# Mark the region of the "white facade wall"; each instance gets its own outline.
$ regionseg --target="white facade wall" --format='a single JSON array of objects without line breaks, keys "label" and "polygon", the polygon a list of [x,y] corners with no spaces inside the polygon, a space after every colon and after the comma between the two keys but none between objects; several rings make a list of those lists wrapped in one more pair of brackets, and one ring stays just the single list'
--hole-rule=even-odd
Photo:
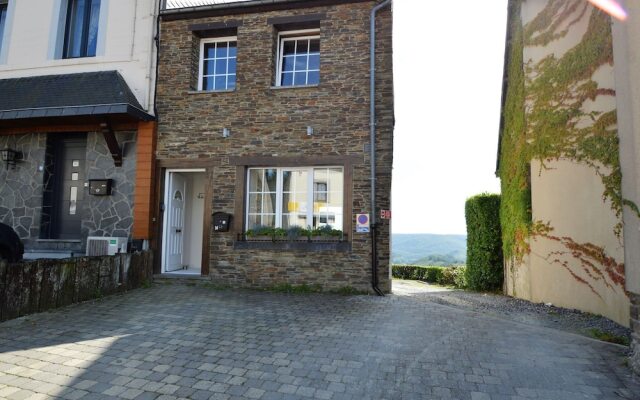
[{"label": "white facade wall", "polygon": [[159,0],[102,0],[101,4],[96,57],[68,59],[60,59],[60,50],[64,33],[64,20],[67,0],[9,0],[8,17],[0,53],[0,79],[88,72],[117,70],[124,78],[142,106],[148,113],[153,113],[153,97],[155,82],[156,47],[154,41]]}]

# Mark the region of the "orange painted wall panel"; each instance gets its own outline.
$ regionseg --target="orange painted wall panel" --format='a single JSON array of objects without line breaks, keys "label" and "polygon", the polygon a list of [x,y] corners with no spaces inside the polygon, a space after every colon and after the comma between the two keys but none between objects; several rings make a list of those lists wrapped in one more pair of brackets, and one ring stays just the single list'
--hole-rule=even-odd
[{"label": "orange painted wall panel", "polygon": [[136,184],[134,198],[134,206],[133,239],[150,239],[152,230],[152,214],[153,190],[154,180],[153,173],[155,157],[154,157],[156,142],[156,122],[140,122],[138,125],[136,168]]}]

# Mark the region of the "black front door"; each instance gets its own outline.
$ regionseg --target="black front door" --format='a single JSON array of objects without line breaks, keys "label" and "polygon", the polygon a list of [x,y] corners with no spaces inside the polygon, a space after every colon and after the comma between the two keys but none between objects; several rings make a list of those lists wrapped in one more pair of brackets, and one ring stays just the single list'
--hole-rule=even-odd
[{"label": "black front door", "polygon": [[51,191],[49,198],[51,202],[51,212],[50,239],[81,239],[81,212],[84,199],[84,195],[86,140],[86,134],[82,135],[65,135],[61,138],[55,137],[50,142],[50,149],[52,158],[51,169],[53,173],[49,182]]}]

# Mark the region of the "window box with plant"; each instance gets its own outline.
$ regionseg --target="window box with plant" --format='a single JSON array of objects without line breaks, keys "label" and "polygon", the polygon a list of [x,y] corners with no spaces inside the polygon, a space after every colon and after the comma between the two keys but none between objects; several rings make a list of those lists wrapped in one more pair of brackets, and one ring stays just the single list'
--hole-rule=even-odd
[{"label": "window box with plant", "polygon": [[333,229],[329,224],[315,229],[296,226],[289,227],[288,229],[280,228],[276,228],[265,226],[258,226],[246,231],[243,236],[243,240],[250,242],[340,242],[345,240],[346,236],[341,230]]}]

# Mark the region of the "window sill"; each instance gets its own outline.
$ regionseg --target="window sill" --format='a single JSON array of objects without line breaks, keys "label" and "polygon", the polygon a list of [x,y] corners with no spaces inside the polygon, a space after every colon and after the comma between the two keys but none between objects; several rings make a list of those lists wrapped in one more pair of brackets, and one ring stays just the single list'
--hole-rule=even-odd
[{"label": "window sill", "polygon": [[316,252],[351,252],[351,243],[346,241],[323,242],[285,241],[234,241],[234,250],[266,250],[289,251]]},{"label": "window sill", "polygon": [[191,95],[203,94],[207,94],[226,93],[231,93],[237,91],[234,89],[230,89],[228,90],[191,90],[187,92],[187,93]]},{"label": "window sill", "polygon": [[79,60],[91,58],[96,58],[96,55],[85,55],[81,56],[63,56],[58,59],[59,60]]},{"label": "window sill", "polygon": [[309,85],[289,86],[271,86],[270,89],[273,90],[279,90],[296,89],[300,89],[317,88],[321,85],[318,84],[313,84],[315,85]]}]

